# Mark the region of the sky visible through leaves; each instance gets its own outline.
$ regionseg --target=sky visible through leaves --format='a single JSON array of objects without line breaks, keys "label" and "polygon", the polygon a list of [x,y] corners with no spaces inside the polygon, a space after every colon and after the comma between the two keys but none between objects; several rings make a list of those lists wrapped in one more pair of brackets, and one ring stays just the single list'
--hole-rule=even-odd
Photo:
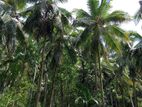
[{"label": "sky visible through leaves", "polygon": [[[111,0],[106,0],[111,3],[112,6],[112,11],[115,10],[122,10],[129,13],[131,16],[134,16],[135,14],[138,10],[140,6],[139,4],[139,0],[114,0],[111,2],[109,1]],[[87,11],[87,7],[86,3],[87,5],[87,0],[68,0],[68,2],[63,4],[59,4],[59,6],[63,7],[70,11],[73,11],[74,8],[81,8]],[[141,31],[142,25],[141,27],[142,23],[141,21],[140,23],[136,25],[134,22],[135,21],[131,21],[126,23],[125,23],[121,25],[121,27],[127,30],[131,30],[136,31],[140,34],[142,34],[142,29]]]}]

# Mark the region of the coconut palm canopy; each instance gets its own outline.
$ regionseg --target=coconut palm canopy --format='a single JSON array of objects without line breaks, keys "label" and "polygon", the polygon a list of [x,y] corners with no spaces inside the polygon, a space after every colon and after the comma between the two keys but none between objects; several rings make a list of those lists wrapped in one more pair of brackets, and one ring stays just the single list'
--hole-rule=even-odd
[{"label": "coconut palm canopy", "polygon": [[[136,32],[132,31],[127,31],[121,28],[120,29],[120,24],[134,20],[141,20],[140,15],[141,14],[140,9],[136,16],[132,17],[127,13],[119,10],[111,11],[110,0],[87,0],[88,11],[87,12],[82,9],[77,9],[72,12],[69,12],[65,9],[57,6],[58,2],[64,3],[68,0],[0,0],[0,107],[75,107],[142,107],[142,97],[141,95],[142,87],[141,83],[142,79],[141,75],[142,71],[142,36]],[[75,12],[75,18],[73,17]]]}]

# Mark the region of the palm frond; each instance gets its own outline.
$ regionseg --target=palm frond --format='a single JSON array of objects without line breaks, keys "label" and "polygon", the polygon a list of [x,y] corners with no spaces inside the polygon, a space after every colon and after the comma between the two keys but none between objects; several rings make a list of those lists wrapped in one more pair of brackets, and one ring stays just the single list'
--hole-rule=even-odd
[{"label": "palm frond", "polygon": [[108,0],[102,0],[98,10],[98,14],[102,16],[106,16],[107,15],[109,10],[111,6],[110,5],[107,1]]},{"label": "palm frond", "polygon": [[133,48],[138,49],[140,49],[141,48],[142,50],[142,40]]},{"label": "palm frond", "polygon": [[23,9],[26,5],[26,0],[16,0],[16,4],[15,2],[16,6],[16,8],[19,9]]},{"label": "palm frond", "polygon": [[108,62],[108,54],[109,54],[107,49],[104,45],[103,42],[100,42],[101,55],[102,55],[107,62]]},{"label": "palm frond", "polygon": [[73,21],[73,26],[80,27],[81,26],[82,27],[86,27],[90,25],[92,23],[89,18],[79,18],[81,19],[77,19]]},{"label": "palm frond", "polygon": [[108,32],[108,31],[104,33],[105,36],[104,37],[105,43],[112,49],[119,53],[121,53],[121,45],[119,41],[117,41],[111,33],[112,32]]},{"label": "palm frond", "polygon": [[61,14],[61,20],[63,25],[65,26],[69,24],[69,20],[65,15]]},{"label": "palm frond", "polygon": [[112,33],[110,34],[116,37],[120,38],[126,41],[129,41],[129,37],[125,31],[116,25],[109,25],[111,26],[107,26],[106,29],[110,32]]},{"label": "palm frond", "polygon": [[61,15],[61,20],[63,25],[65,25],[65,26],[69,24],[69,19],[72,18],[71,13],[66,10],[67,9],[59,8],[59,11]]},{"label": "palm frond", "polygon": [[142,13],[139,9],[134,16],[134,20],[135,24],[138,24],[140,20],[141,18],[142,20]]},{"label": "palm frond", "polygon": [[107,23],[112,22],[117,23],[121,23],[125,21],[129,21],[130,19],[130,15],[129,17],[128,13],[121,11],[115,11],[106,16],[104,20],[105,20],[106,23],[109,22]]},{"label": "palm frond", "polygon": [[128,32],[131,39],[137,39],[141,40],[142,39],[142,35],[141,35],[138,33],[134,31],[130,31]]},{"label": "palm frond", "polygon": [[38,27],[39,19],[41,16],[40,10],[39,7],[34,8],[36,7],[34,7],[33,13],[31,14],[30,15],[27,19],[24,25],[23,29],[27,32],[29,33],[33,31],[34,28]]},{"label": "palm frond", "polygon": [[99,4],[99,0],[88,0],[88,7],[91,15],[94,16],[98,13],[97,10],[98,12]]},{"label": "palm frond", "polygon": [[28,15],[29,15],[29,13],[33,12],[35,8],[35,5],[32,5],[32,6],[24,8],[23,10],[18,13],[20,16],[24,17]]},{"label": "palm frond", "polygon": [[82,9],[76,9],[72,12],[76,14],[76,18],[84,18],[87,17],[85,18],[91,17],[87,12]]},{"label": "palm frond", "polygon": [[3,0],[5,3],[19,10],[24,8],[26,5],[27,1],[25,0]]},{"label": "palm frond", "polygon": [[63,8],[59,7],[59,9],[60,13],[64,15],[68,18],[72,17],[70,12]]},{"label": "palm frond", "polygon": [[66,51],[68,56],[69,56],[70,61],[74,64],[77,62],[77,58],[76,53],[74,49],[75,48],[69,47],[65,42],[65,51]]},{"label": "palm frond", "polygon": [[135,25],[136,24],[138,24],[140,20],[141,18],[142,20],[142,2],[140,1],[139,0],[140,8],[136,13],[134,16]]},{"label": "palm frond", "polygon": [[86,27],[88,28],[85,28],[83,32],[81,34],[77,39],[76,47],[77,45],[77,47],[84,43],[85,43],[85,42],[90,35],[91,34],[89,34],[91,29],[89,28],[91,27]]}]

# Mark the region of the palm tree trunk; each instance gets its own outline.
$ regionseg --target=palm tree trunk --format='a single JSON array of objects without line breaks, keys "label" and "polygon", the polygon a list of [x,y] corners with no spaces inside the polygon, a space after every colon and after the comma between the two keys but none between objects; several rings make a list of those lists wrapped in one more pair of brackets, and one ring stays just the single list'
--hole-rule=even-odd
[{"label": "palm tree trunk", "polygon": [[62,82],[64,81],[61,80],[60,88],[61,100],[61,107],[64,107],[64,96],[63,87],[63,83]]},{"label": "palm tree trunk", "polygon": [[49,106],[50,105],[49,107],[53,107],[54,101],[54,95],[55,91],[54,93],[55,89],[55,81],[56,73],[56,69],[55,67],[53,76],[52,81],[51,91],[50,102]]},{"label": "palm tree trunk", "polygon": [[54,96],[55,84],[54,86],[55,79],[52,84],[52,88],[50,100],[50,107],[53,107],[54,101]]},{"label": "palm tree trunk", "polygon": [[132,107],[135,107],[134,104],[132,97],[130,95],[130,99]]},{"label": "palm tree trunk", "polygon": [[45,87],[44,94],[45,94],[44,98],[43,107],[48,107],[46,106],[47,96],[47,84],[48,78],[48,74],[45,74]]},{"label": "palm tree trunk", "polygon": [[113,101],[113,97],[112,92],[111,90],[111,96],[110,94],[111,99],[110,97],[111,101],[111,106],[114,107]]},{"label": "palm tree trunk", "polygon": [[121,92],[122,95],[123,107],[125,107],[125,104],[124,93],[123,87],[119,87],[122,89],[122,94]]},{"label": "palm tree trunk", "polygon": [[40,70],[39,79],[37,87],[38,87],[37,92],[35,104],[35,107],[38,107],[41,93],[41,84],[44,70],[44,54],[45,48],[44,50],[45,46],[44,45],[42,52],[42,57],[41,55],[42,58],[40,66]]},{"label": "palm tree trunk", "polygon": [[[100,54],[100,50],[98,46],[98,66],[99,70],[98,68],[100,75],[100,79],[101,91],[102,103],[102,107],[105,107],[104,92],[103,83],[103,74],[101,70],[100,57],[101,59]],[[98,41],[98,43],[99,43],[99,42]]]},{"label": "palm tree trunk", "polygon": [[66,82],[67,90],[67,94],[68,98],[67,96],[65,102],[66,100],[66,107],[70,107],[70,92],[69,94],[70,90],[70,87],[68,82]]},{"label": "palm tree trunk", "polygon": [[95,68],[97,68],[95,64],[94,72],[95,71],[94,75],[95,73],[95,90],[93,91],[97,92],[98,90],[98,76],[97,78],[98,74],[97,69]]}]

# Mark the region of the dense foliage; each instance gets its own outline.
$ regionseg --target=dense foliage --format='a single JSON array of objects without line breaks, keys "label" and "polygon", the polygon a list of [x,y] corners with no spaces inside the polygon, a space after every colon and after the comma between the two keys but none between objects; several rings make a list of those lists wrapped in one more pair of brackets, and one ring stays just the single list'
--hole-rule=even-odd
[{"label": "dense foliage", "polygon": [[63,3],[68,1],[66,0],[0,0],[0,107],[142,107],[142,36],[133,31],[126,31],[120,27],[120,24],[134,19],[135,22],[140,22],[142,14],[141,8],[134,17],[128,15],[128,13],[118,10],[111,12],[110,7],[111,1],[105,0],[88,0],[87,4],[88,6],[88,12],[81,9],[76,9],[71,13],[65,9],[57,6],[59,2]]}]

